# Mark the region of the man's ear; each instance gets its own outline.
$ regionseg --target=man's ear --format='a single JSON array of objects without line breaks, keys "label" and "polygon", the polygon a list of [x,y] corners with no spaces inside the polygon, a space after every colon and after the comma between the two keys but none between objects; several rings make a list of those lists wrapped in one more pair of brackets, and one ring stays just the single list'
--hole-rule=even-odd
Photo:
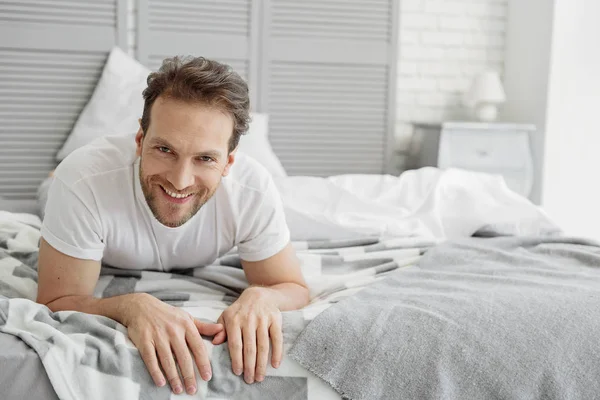
[{"label": "man's ear", "polygon": [[224,169],[222,175],[224,177],[228,175],[231,167],[233,164],[235,160],[237,150],[237,146],[233,151],[229,153],[227,161],[227,164]]},{"label": "man's ear", "polygon": [[137,133],[135,138],[136,144],[136,156],[139,157],[141,156],[142,152],[142,146],[143,142],[144,134],[142,130],[141,126],[140,126]]}]

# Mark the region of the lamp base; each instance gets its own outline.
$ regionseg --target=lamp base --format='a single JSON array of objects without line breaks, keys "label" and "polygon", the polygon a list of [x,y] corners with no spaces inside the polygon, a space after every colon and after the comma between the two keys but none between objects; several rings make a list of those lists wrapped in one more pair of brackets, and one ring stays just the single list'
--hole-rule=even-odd
[{"label": "lamp base", "polygon": [[476,116],[478,120],[485,122],[494,122],[497,118],[498,111],[496,104],[487,104],[483,103],[485,104],[480,104],[476,106],[475,111]]}]

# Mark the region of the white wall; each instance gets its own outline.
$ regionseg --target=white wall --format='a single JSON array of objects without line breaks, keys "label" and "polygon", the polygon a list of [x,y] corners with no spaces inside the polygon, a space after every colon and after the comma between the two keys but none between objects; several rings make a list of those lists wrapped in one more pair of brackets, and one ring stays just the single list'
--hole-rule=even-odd
[{"label": "white wall", "polygon": [[504,110],[503,118],[518,121],[536,123],[538,132],[533,139],[536,168],[536,181],[533,198],[566,233],[600,240],[600,187],[597,183],[600,169],[600,77],[600,2],[596,0],[510,0],[507,27],[505,82],[508,100]]},{"label": "white wall", "polygon": [[504,65],[506,23],[508,0],[400,0],[399,52],[397,90],[397,114],[396,135],[399,150],[405,150],[412,135],[412,122],[439,123],[448,120],[459,120],[466,117],[466,112],[461,103],[462,94],[467,90],[474,75],[488,68],[496,70],[502,74]]},{"label": "white wall", "polygon": [[536,125],[537,131],[531,139],[532,150],[534,161],[534,182],[530,199],[539,204],[541,197],[543,174],[544,140],[546,126],[548,85],[551,55],[551,49],[554,9],[555,0],[509,0],[508,11],[506,43],[504,85],[507,97],[507,101],[501,112],[500,119],[516,122],[532,123]]},{"label": "white wall", "polygon": [[600,240],[600,36],[600,0],[556,0],[554,20],[548,102],[548,113],[546,126],[542,196],[542,206],[567,233],[589,237]]}]

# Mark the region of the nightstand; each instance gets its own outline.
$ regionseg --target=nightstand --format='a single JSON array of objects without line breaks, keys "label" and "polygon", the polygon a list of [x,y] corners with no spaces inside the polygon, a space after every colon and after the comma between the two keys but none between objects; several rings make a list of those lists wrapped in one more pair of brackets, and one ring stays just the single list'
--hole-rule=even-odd
[{"label": "nightstand", "polygon": [[442,124],[440,133],[437,166],[442,169],[451,167],[502,175],[510,189],[528,198],[533,184],[533,162],[530,147],[530,134],[535,131],[534,125],[526,124],[463,122],[449,122]]}]

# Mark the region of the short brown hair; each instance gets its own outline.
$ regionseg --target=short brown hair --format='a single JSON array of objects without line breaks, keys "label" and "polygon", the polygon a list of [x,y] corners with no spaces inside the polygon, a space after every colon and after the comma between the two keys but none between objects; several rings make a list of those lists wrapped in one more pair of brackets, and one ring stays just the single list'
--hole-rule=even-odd
[{"label": "short brown hair", "polygon": [[145,136],[150,123],[150,111],[156,99],[160,96],[164,96],[174,99],[189,102],[196,102],[217,108],[233,116],[234,126],[229,142],[229,152],[233,151],[238,145],[241,135],[247,132],[250,119],[249,113],[250,103],[247,83],[229,66],[203,57],[180,57],[176,56],[164,60],[158,71],[150,74],[147,79],[147,88],[143,91],[144,103],[144,108],[141,121],[141,127]]}]

